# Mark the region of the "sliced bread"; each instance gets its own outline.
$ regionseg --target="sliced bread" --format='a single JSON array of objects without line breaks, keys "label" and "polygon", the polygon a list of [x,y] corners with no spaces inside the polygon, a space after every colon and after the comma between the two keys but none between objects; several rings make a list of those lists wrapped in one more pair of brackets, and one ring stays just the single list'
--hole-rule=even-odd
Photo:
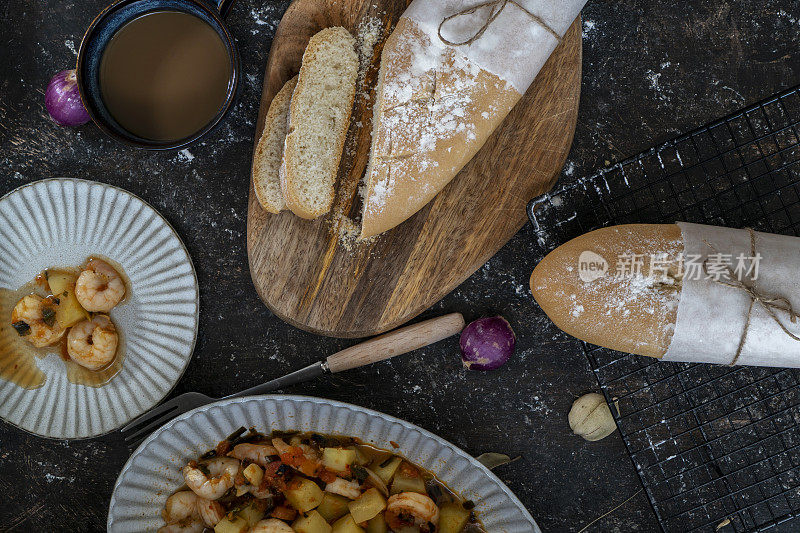
[{"label": "sliced bread", "polygon": [[345,140],[355,93],[358,65],[358,60],[355,48],[355,40],[347,30],[341,27],[333,27],[322,30],[311,38],[304,53],[296,87],[290,105],[288,131],[286,137],[280,176],[280,184],[287,207],[298,216],[309,219],[321,216],[330,210],[334,197],[334,187]]},{"label": "sliced bread", "polygon": [[298,76],[289,79],[273,99],[266,116],[263,131],[258,143],[253,159],[252,175],[255,194],[262,207],[267,211],[273,213],[278,213],[287,207],[281,190],[279,173],[282,159],[287,128],[288,113],[293,91],[297,83]]}]

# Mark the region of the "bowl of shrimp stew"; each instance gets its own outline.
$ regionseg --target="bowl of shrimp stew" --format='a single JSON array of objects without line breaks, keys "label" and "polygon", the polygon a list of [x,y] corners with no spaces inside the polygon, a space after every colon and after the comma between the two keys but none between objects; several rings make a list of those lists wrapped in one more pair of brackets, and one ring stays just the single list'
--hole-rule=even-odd
[{"label": "bowl of shrimp stew", "polygon": [[269,395],[225,400],[188,412],[162,427],[142,443],[124,467],[116,483],[109,510],[108,530],[114,532],[153,530],[166,533],[538,533],[536,523],[512,492],[483,465],[445,440],[400,419],[353,405],[310,397]]}]

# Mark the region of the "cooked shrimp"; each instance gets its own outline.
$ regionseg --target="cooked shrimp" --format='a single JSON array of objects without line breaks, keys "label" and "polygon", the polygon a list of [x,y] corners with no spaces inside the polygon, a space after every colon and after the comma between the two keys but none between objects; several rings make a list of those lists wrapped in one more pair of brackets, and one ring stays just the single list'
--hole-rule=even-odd
[{"label": "cooked shrimp", "polygon": [[99,370],[112,362],[116,354],[118,342],[118,335],[112,321],[105,315],[96,315],[90,320],[81,321],[70,329],[67,338],[67,351],[71,359],[78,364],[90,370]]},{"label": "cooked shrimp", "polygon": [[59,341],[64,334],[65,329],[59,326],[58,322],[55,318],[55,311],[53,307],[53,303],[49,298],[45,299],[35,294],[24,296],[17,304],[12,311],[11,320],[12,325],[18,333],[36,347],[42,347],[51,345]]},{"label": "cooked shrimp", "polygon": [[[431,498],[422,494],[411,492],[404,492],[391,496],[388,500],[385,515],[386,523],[395,531],[405,527],[420,527],[421,531],[434,531],[439,521],[439,509]],[[429,524],[435,526],[430,529]]]},{"label": "cooked shrimp", "polygon": [[247,460],[265,467],[271,462],[270,458],[278,455],[277,451],[273,446],[262,444],[241,443],[235,446],[229,455],[240,460]]},{"label": "cooked shrimp", "polygon": [[286,443],[283,439],[279,438],[273,438],[271,441],[273,445],[280,454],[288,454],[292,452],[293,447]]},{"label": "cooked shrimp", "polygon": [[356,499],[361,495],[360,484],[358,481],[348,481],[341,478],[336,478],[333,482],[326,484],[325,491],[340,495],[350,499]]},{"label": "cooked shrimp", "polygon": [[213,527],[226,515],[224,508],[219,502],[198,497],[196,503],[197,511],[200,517],[207,527]]},{"label": "cooked shrimp", "polygon": [[78,301],[85,310],[93,312],[108,312],[122,300],[125,295],[125,285],[121,276],[113,267],[103,260],[92,258],[88,262],[86,267],[78,277],[75,287],[75,295]]},{"label": "cooked shrimp", "polygon": [[202,533],[205,528],[203,521],[196,517],[188,517],[176,522],[163,526],[157,530],[157,533]]},{"label": "cooked shrimp", "polygon": [[242,493],[248,493],[252,495],[258,499],[273,499],[274,495],[270,488],[266,487],[262,489],[253,485],[248,485],[241,486]]},{"label": "cooked shrimp", "polygon": [[217,457],[204,464],[211,476],[210,478],[201,470],[195,466],[189,465],[185,466],[182,470],[186,484],[193,492],[202,498],[209,500],[216,500],[223,496],[230,488],[234,486],[235,477],[238,472],[240,464],[238,460],[224,457]]},{"label": "cooked shrimp", "polygon": [[282,462],[296,469],[307,476],[316,476],[322,467],[321,461],[316,453],[311,454],[306,450],[299,446],[294,446],[287,444],[282,438],[273,438],[271,442],[276,449]]},{"label": "cooked shrimp", "polygon": [[161,513],[164,521],[168,524],[190,517],[197,515],[197,495],[191,491],[181,491],[175,493],[168,497],[164,508]]},{"label": "cooked shrimp", "polygon": [[279,519],[271,518],[257,522],[249,531],[249,533],[295,533],[292,527]]}]

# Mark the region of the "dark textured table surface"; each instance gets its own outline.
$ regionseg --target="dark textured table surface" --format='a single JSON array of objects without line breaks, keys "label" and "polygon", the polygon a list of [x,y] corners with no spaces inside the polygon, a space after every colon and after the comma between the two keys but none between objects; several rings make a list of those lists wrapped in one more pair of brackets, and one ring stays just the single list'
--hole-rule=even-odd
[{"label": "dark textured table surface", "polygon": [[[146,199],[176,227],[189,249],[197,269],[201,293],[200,333],[194,358],[174,394],[194,390],[220,396],[296,369],[353,343],[314,336],[281,322],[260,303],[249,278],[245,246],[245,223],[252,142],[265,62],[275,29],[288,1],[238,0],[228,18],[243,59],[242,88],[236,106],[216,131],[184,152],[146,153],[120,146],[89,125],[75,129],[60,128],[47,119],[42,93],[52,73],[73,66],[81,35],[105,0],[6,0],[0,13],[0,195],[27,182],[53,176],[88,178],[120,186]],[[547,531],[576,531],[633,495],[625,505],[592,525],[588,531],[655,531],[659,528],[619,435],[591,444],[571,434],[565,416],[574,398],[598,387],[578,342],[556,329],[532,301],[526,283],[539,252],[527,226],[482,268],[425,315],[461,310],[469,319],[490,313],[501,313],[515,326],[519,349],[511,362],[494,373],[468,372],[461,367],[455,338],[393,361],[319,380],[287,391],[348,401],[404,418],[438,434],[473,454],[494,450],[523,458],[496,471]],[[797,0],[740,2],[707,1],[590,1],[584,11],[584,67],[580,114],[574,145],[560,180],[569,181],[800,82],[800,5]],[[0,531],[101,531],[105,526],[107,507],[115,478],[130,451],[113,436],[75,442],[44,440],[0,422]]]}]

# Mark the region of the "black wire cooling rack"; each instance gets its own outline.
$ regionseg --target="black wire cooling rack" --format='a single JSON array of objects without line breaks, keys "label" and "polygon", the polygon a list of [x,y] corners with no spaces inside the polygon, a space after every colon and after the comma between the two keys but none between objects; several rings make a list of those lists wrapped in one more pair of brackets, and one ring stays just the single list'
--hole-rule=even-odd
[{"label": "black wire cooling rack", "polygon": [[[664,532],[800,532],[800,370],[669,363],[584,344],[591,366],[613,411],[628,451]],[[767,232],[800,236],[800,87],[796,87],[601,171],[589,177],[534,199],[527,208],[543,254],[561,243],[595,228],[624,223],[666,223],[680,221],[749,228]]]}]

